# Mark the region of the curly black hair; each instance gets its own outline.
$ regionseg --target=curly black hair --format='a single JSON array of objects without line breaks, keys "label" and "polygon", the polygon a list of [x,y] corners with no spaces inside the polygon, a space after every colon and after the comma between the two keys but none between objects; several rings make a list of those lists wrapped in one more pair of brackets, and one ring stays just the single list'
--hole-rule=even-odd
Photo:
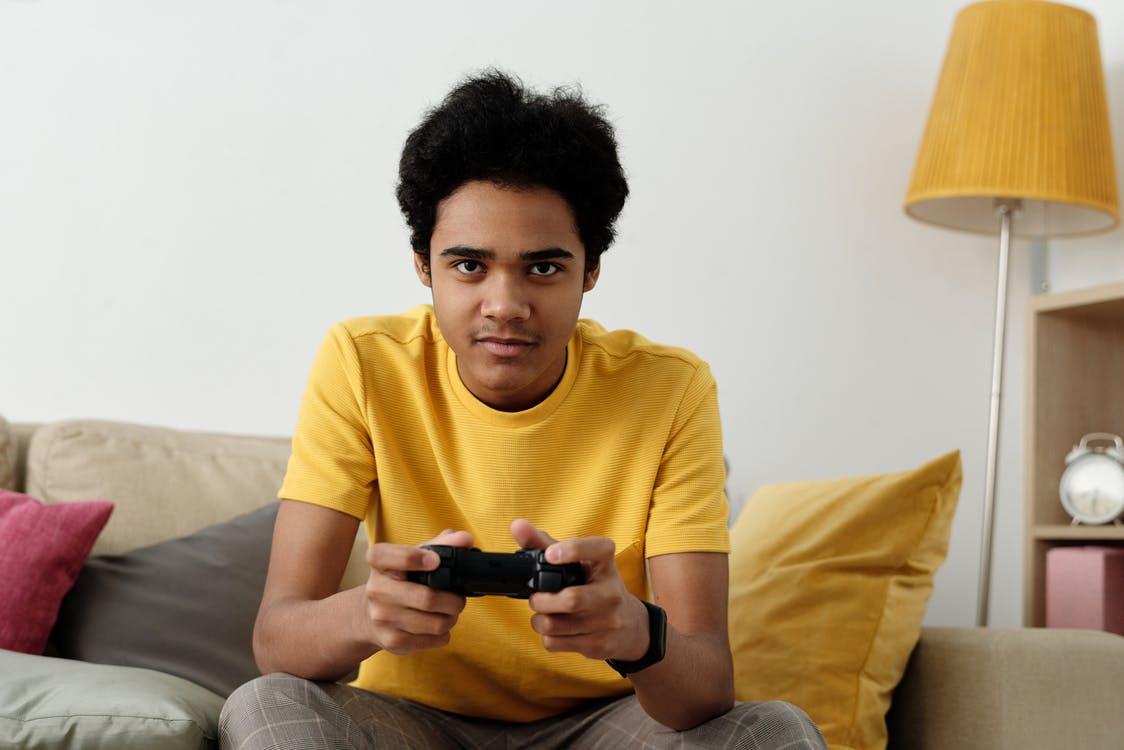
[{"label": "curly black hair", "polygon": [[460,82],[439,105],[427,111],[422,121],[408,136],[400,160],[396,197],[410,229],[413,251],[423,256],[427,266],[438,203],[467,181],[482,180],[516,188],[545,187],[558,192],[571,206],[586,255],[586,270],[592,270],[615,237],[614,224],[630,191],[619,160],[613,127],[604,116],[603,107],[586,102],[579,89],[556,87],[549,96],[528,90],[517,77],[491,68]]}]

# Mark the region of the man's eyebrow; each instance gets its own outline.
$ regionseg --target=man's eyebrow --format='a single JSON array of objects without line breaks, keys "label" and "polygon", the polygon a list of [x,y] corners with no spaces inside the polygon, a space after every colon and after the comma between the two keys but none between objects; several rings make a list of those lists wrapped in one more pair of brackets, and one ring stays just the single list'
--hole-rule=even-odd
[{"label": "man's eyebrow", "polygon": [[490,250],[481,249],[464,246],[455,246],[446,249],[441,252],[441,257],[458,257],[479,260],[490,260],[495,258],[495,253]]},{"label": "man's eyebrow", "polygon": [[552,247],[539,250],[531,251],[525,251],[520,254],[520,258],[525,261],[542,261],[552,259],[562,259],[573,260],[575,257],[573,253],[558,247]]},{"label": "man's eyebrow", "polygon": [[[493,250],[464,246],[454,246],[441,251],[441,257],[457,257],[475,260],[493,260],[496,256]],[[574,260],[574,253],[558,247],[551,247],[538,250],[523,251],[520,255],[520,260],[533,262],[554,259]]]}]

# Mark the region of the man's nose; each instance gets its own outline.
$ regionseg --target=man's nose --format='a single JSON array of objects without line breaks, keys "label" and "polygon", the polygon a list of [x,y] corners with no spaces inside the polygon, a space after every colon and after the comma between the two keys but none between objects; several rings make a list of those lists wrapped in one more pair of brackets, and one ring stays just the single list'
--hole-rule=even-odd
[{"label": "man's nose", "polygon": [[484,296],[481,307],[482,315],[487,318],[501,321],[514,320],[524,320],[528,318],[530,313],[530,305],[521,281],[510,274],[499,273],[493,275],[484,286]]}]

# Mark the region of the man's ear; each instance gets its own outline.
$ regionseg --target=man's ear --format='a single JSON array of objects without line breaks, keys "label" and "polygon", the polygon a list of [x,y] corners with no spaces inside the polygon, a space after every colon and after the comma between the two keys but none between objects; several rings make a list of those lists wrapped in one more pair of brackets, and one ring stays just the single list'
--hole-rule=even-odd
[{"label": "man's ear", "polygon": [[419,279],[424,286],[431,288],[431,279],[430,268],[427,256],[414,252],[414,267]]},{"label": "man's ear", "polygon": [[583,286],[583,293],[591,291],[595,286],[599,277],[600,269],[600,262],[598,261],[597,265],[585,273],[585,276]]}]

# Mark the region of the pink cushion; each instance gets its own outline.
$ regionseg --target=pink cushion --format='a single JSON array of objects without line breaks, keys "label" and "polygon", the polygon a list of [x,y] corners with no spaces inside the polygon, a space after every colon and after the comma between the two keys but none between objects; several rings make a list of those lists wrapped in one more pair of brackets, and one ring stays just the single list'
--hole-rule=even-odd
[{"label": "pink cushion", "polygon": [[95,541],[113,511],[113,503],[103,500],[45,504],[28,495],[0,489],[0,648],[32,654],[42,654],[62,600],[73,584]]}]

